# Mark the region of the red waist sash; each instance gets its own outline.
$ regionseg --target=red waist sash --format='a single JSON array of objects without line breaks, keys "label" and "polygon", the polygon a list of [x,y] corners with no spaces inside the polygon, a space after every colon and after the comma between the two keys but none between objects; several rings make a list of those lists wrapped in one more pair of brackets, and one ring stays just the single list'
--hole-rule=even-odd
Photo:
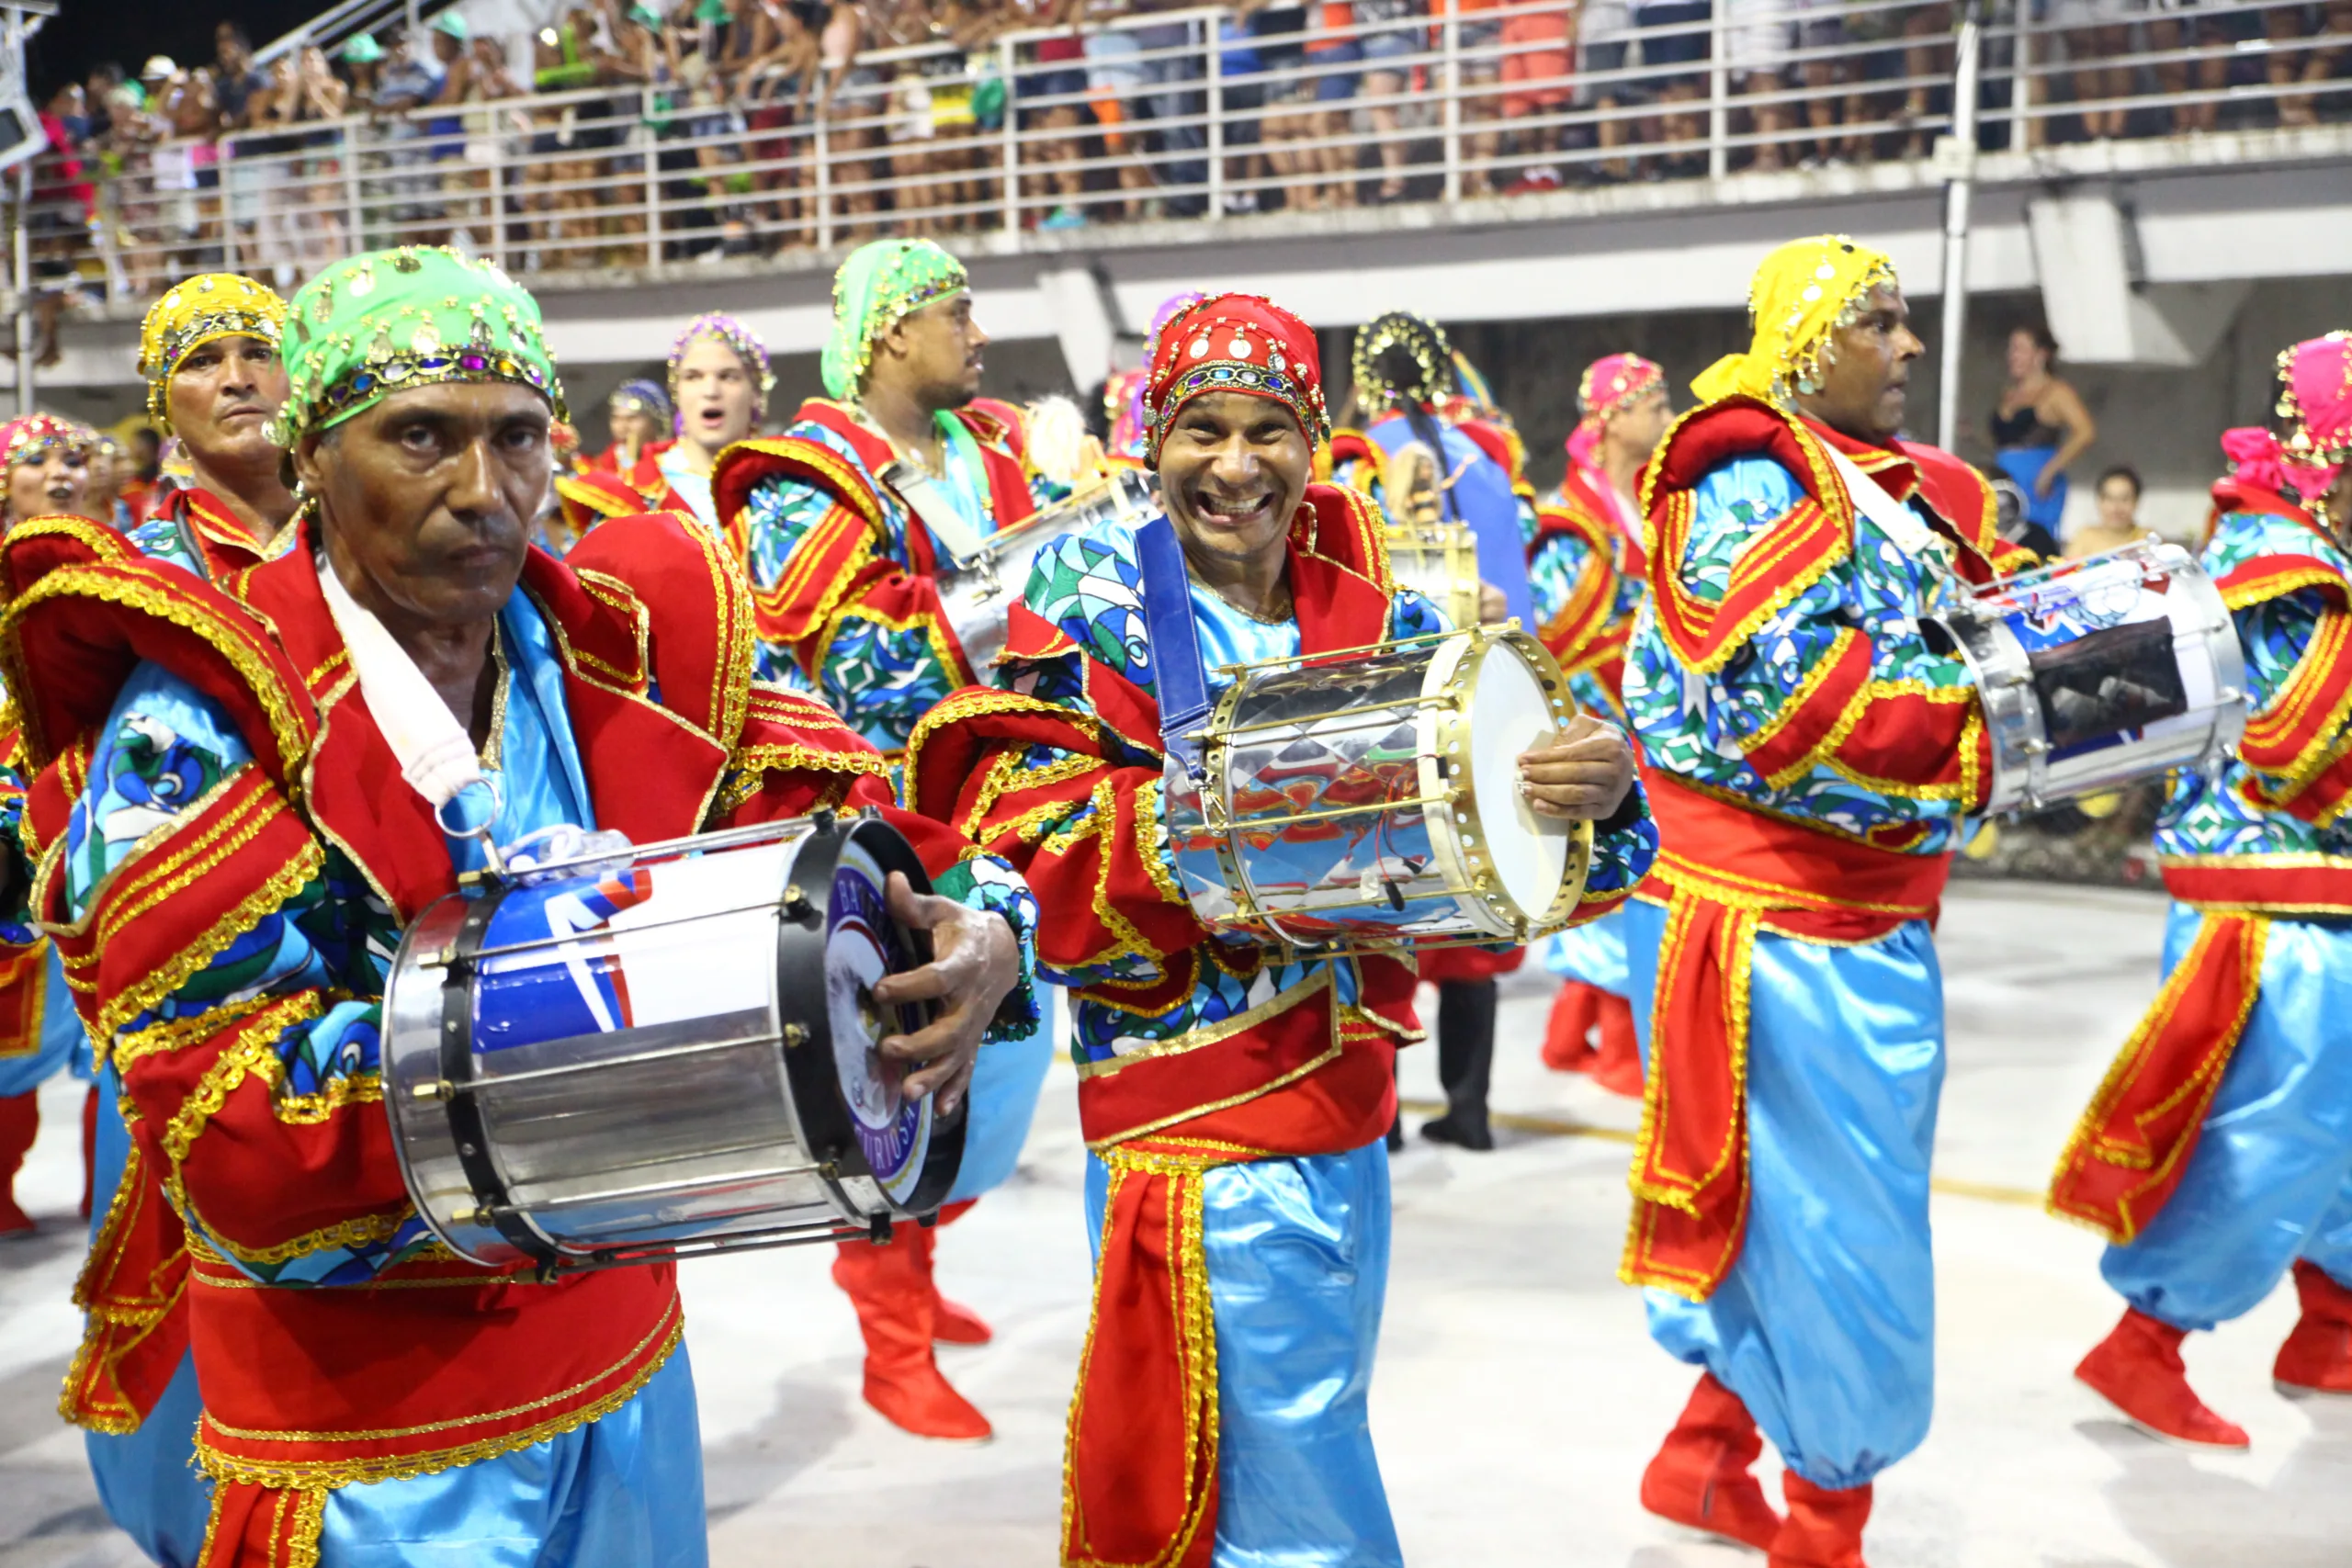
[{"label": "red waist sash", "polygon": [[314,1561],[325,1492],[343,1485],[432,1473],[542,1442],[600,1417],[632,1397],[664,1362],[683,1333],[673,1265],[623,1268],[541,1284],[449,1263],[401,1267],[373,1286],[310,1289],[259,1287],[204,1247],[196,1252],[187,1302],[204,1410],[196,1438],[199,1465],[219,1483],[204,1568],[278,1568]]},{"label": "red waist sash", "polygon": [[1736,1262],[1744,1235],[1748,1196],[1746,1089],[1751,954],[1758,930],[1839,943],[1872,941],[1913,919],[1934,919],[1950,857],[1903,855],[1839,839],[1745,809],[1646,767],[1643,778],[1664,845],[1647,886],[1667,890],[1668,925],[1659,957],[1643,1121],[1629,1179],[1635,1203],[1620,1275],[1627,1283],[1659,1286],[1692,1300],[1706,1300]]},{"label": "red waist sash", "polygon": [[1092,1314],[1069,1421],[1062,1562],[1069,1568],[1207,1568],[1216,1518],[1219,1418],[1215,1337],[1203,1235],[1204,1175],[1215,1167],[1258,1159],[1346,1152],[1383,1136],[1395,1113],[1394,1054],[1398,1039],[1419,1037],[1410,1021],[1411,974],[1400,964],[1365,959],[1363,1006],[1337,1008],[1327,978],[1238,1030],[1182,1037],[1166,1051],[1094,1065],[1080,1087],[1085,1135],[1111,1173]]},{"label": "red waist sash", "polygon": [[2190,952],[2168,977],[2158,997],[2121,1048],[2062,1155],[2047,1201],[2052,1213],[2084,1223],[2118,1245],[2128,1244],[2166,1202],[2185,1174],[2206,1115],[2257,998],[2268,923],[2261,914],[2205,914]]}]

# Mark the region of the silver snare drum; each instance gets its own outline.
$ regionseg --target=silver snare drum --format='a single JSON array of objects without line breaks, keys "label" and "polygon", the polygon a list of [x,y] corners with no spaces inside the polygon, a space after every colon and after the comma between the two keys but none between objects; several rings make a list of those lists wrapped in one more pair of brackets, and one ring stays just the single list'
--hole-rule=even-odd
[{"label": "silver snare drum", "polygon": [[1157,512],[1153,477],[1140,469],[1122,468],[1102,483],[1076,493],[1011,529],[987,536],[970,555],[941,570],[936,583],[944,613],[971,670],[981,680],[1004,647],[1010,608],[1022,598],[1035,555],[1059,539],[1109,517],[1128,517],[1139,522]]},{"label": "silver snare drum", "polygon": [[2176,545],[2148,541],[2082,561],[2063,562],[1988,584],[1957,607],[1928,618],[1931,643],[1940,637],[1970,666],[1992,739],[1994,773],[1988,813],[2033,810],[2188,766],[2215,767],[2237,741],[2245,720],[2243,653],[2222,597],[2194,558]]},{"label": "silver snare drum", "polygon": [[448,1247],[477,1263],[570,1268],[659,1259],[684,1253],[878,1233],[936,1207],[956,1177],[965,1125],[900,1094],[899,1067],[875,1052],[880,1038],[927,1020],[876,1006],[870,988],[882,976],[928,961],[927,938],[891,920],[882,904],[888,872],[928,890],[920,863],[900,836],[879,819],[820,816],[629,850],[622,856],[501,878],[433,904],[410,929],[395,955],[384,1006],[383,1097],[405,1181],[421,1217]]},{"label": "silver snare drum", "polygon": [[1543,645],[1509,625],[1414,638],[1306,661],[1281,660],[1223,671],[1233,681],[1207,722],[1203,787],[1171,760],[1163,774],[1167,820],[1182,887],[1197,916],[1214,931],[1293,946],[1524,942],[1564,927],[1579,901],[1591,854],[1592,824],[1534,816],[1520,793],[1516,759],[1542,738],[1565,727],[1577,712],[1564,676]]}]

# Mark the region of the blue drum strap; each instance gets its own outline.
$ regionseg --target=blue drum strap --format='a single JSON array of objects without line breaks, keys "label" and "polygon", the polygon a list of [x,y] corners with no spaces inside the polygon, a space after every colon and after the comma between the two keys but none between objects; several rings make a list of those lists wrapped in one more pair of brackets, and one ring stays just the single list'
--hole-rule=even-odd
[{"label": "blue drum strap", "polygon": [[1157,514],[1136,531],[1144,614],[1160,716],[1163,743],[1168,755],[1178,759],[1196,781],[1203,774],[1202,743],[1194,737],[1213,706],[1181,544],[1168,517]]}]

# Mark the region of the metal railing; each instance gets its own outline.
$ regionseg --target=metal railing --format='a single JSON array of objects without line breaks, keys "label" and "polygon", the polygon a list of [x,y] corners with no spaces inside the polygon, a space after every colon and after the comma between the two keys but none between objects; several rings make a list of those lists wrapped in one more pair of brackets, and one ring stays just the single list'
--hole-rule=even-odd
[{"label": "metal railing", "polygon": [[[1753,15],[1719,4],[1649,5],[1643,27],[1611,29],[1555,0],[1515,0],[1489,7],[1283,32],[1244,32],[1215,8],[1150,13],[1080,31],[1010,33],[975,55],[944,46],[865,51],[834,91],[770,74],[746,83],[604,86],[482,104],[313,121],[131,150],[119,171],[66,181],[50,159],[25,215],[43,284],[131,304],[195,267],[226,265],[289,282],[351,249],[454,240],[524,273],[656,265],[857,241],[886,232],[1026,235],[1128,220],[1482,198],[1556,186],[1711,177],[1826,163],[1925,159],[1951,123],[1953,6],[1945,0],[1843,0]],[[1979,148],[2025,150],[2086,137],[2192,136],[2217,130],[2352,119],[2352,2],[2261,0],[2088,28],[2054,27],[2028,9],[1987,28],[1977,99]]]}]

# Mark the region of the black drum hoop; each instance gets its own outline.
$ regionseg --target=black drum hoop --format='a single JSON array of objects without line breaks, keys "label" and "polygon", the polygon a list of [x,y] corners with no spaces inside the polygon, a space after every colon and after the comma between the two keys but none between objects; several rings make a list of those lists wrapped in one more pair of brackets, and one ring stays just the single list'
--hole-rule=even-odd
[{"label": "black drum hoop", "polygon": [[[447,1097],[445,1112],[459,1163],[474,1198],[476,1209],[508,1243],[543,1266],[557,1265],[566,1256],[512,1204],[510,1191],[492,1156],[481,1096],[460,1088]],[[450,1086],[469,1086],[477,1080],[471,1031],[475,986],[481,966],[476,961],[487,927],[507,891],[504,886],[472,901],[451,944],[451,960],[444,968],[442,986],[442,1027],[438,1043],[440,1079]]]},{"label": "black drum hoop", "polygon": [[[808,1151],[824,1168],[879,1183],[861,1148],[834,1062],[825,963],[830,899],[841,853],[853,841],[866,852],[883,874],[900,871],[917,894],[931,894],[933,885],[910,843],[876,814],[839,819],[812,835],[802,846],[791,869],[802,900],[786,906],[777,923],[778,990],[785,1071]],[[904,1203],[891,1205],[906,1215],[930,1214],[943,1201],[959,1172],[969,1106],[968,1093],[951,1116],[933,1112],[931,1138],[922,1172]],[[933,958],[929,932],[891,922],[919,967]],[[935,1002],[913,1003],[919,1029],[937,1017]],[[858,1210],[833,1179],[837,1199],[850,1213]]]}]

